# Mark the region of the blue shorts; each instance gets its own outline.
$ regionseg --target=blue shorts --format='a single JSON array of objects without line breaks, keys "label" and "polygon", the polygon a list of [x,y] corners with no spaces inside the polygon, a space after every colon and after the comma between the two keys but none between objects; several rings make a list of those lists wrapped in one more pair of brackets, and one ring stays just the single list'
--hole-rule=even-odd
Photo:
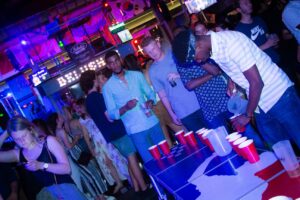
[{"label": "blue shorts", "polygon": [[127,158],[128,157],[133,154],[136,153],[136,149],[131,139],[128,135],[125,135],[120,138],[112,141],[111,142],[119,151],[123,156]]}]

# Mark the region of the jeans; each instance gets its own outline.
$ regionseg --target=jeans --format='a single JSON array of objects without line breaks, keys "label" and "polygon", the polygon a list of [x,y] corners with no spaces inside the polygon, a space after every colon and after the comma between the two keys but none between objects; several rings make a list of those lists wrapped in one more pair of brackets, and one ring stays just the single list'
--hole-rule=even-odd
[{"label": "jeans", "polygon": [[165,140],[162,130],[159,123],[158,123],[149,129],[144,131],[132,134],[130,136],[138,151],[144,162],[147,162],[151,160],[153,158],[152,157],[148,149],[150,147],[159,143],[160,141]]},{"label": "jeans", "polygon": [[273,145],[279,141],[289,139],[289,138],[293,139],[296,144],[300,149],[300,100],[296,92],[294,87],[289,87],[284,93],[275,105],[265,114],[260,108],[260,113],[255,113],[255,117],[257,122],[258,129],[262,134],[263,138],[267,141],[269,145]]},{"label": "jeans", "polygon": [[192,131],[196,132],[198,130],[202,128],[206,125],[204,119],[202,111],[199,109],[193,113],[181,119],[182,124],[189,130]]}]

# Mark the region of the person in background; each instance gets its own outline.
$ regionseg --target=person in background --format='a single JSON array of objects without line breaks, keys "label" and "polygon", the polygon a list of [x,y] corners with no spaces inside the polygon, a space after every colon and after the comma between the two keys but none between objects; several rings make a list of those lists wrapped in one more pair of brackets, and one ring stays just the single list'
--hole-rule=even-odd
[{"label": "person in background", "polygon": [[[87,96],[85,102],[86,111],[90,116],[93,120],[97,127],[101,132],[107,143],[112,143],[119,151],[128,161],[128,168],[134,188],[135,192],[140,193],[142,195],[146,194],[148,188],[143,177],[142,173],[136,154],[136,149],[130,137],[126,133],[126,131],[122,121],[120,120],[113,120],[109,118],[102,93],[102,89],[107,80],[108,73],[101,74],[97,78],[95,71],[90,70],[81,74],[80,81],[80,86],[81,88]],[[100,89],[100,92],[97,90]]]},{"label": "person in background", "polygon": [[105,59],[107,66],[113,73],[109,80],[105,83],[102,89],[103,95],[109,118],[116,120],[121,119],[125,126],[127,133],[131,138],[142,158],[145,163],[153,159],[148,149],[151,146],[160,142],[165,139],[157,117],[155,115],[152,110],[153,105],[156,103],[156,99],[154,91],[150,87],[142,73],[128,70],[124,70],[121,59],[118,53],[114,51],[110,51],[105,55]]},{"label": "person in background", "polygon": [[149,55],[154,61],[149,70],[149,76],[152,84],[159,97],[167,110],[173,121],[177,125],[183,125],[189,130],[196,131],[204,126],[206,122],[203,122],[203,114],[201,110],[196,96],[193,91],[188,91],[184,86],[181,80],[177,70],[176,65],[173,59],[171,49],[163,49],[158,41],[151,37],[147,37],[143,39],[143,40],[141,45],[145,53]]},{"label": "person in background", "polygon": [[205,35],[210,34],[211,30],[208,29],[206,24],[200,21],[198,21],[195,25],[194,30],[194,34],[197,35]]},{"label": "person in background", "polygon": [[279,55],[276,51],[275,48],[278,44],[279,40],[278,36],[275,34],[269,34],[268,28],[264,21],[261,18],[252,16],[253,10],[253,6],[251,0],[236,0],[236,4],[237,10],[241,15],[241,19],[240,21],[235,28],[235,30],[243,33],[249,38],[262,50],[271,57],[272,61],[277,64],[279,63],[280,59]]},{"label": "person in background", "polygon": [[20,178],[24,180],[26,184],[23,187],[29,199],[35,199],[40,200],[50,196],[54,199],[64,199],[81,200],[86,199],[82,193],[75,186],[70,176],[70,166],[66,155],[63,148],[54,136],[47,136],[44,141],[39,140],[38,135],[39,135],[38,131],[33,124],[23,117],[15,117],[10,119],[7,125],[7,132],[0,136],[0,148],[2,145],[4,140],[10,135],[20,148],[6,151],[0,151],[0,162],[4,162],[8,163],[17,162],[22,169],[20,171]]},{"label": "person in background", "polygon": [[237,84],[245,90],[248,98],[248,102],[246,112],[232,120],[234,126],[244,126],[248,124],[253,117],[255,117],[258,128],[265,140],[271,145],[279,141],[284,140],[290,137],[294,140],[296,144],[300,147],[300,122],[300,101],[293,84],[284,72],[272,61],[270,57],[259,49],[248,37],[241,33],[234,31],[222,31],[224,32],[212,33],[209,35],[198,36],[195,41],[195,59],[199,62],[205,62],[211,57],[227,75]]},{"label": "person in background", "polygon": [[[104,199],[103,193],[107,191],[107,186],[101,175],[99,167],[94,159],[95,153],[92,148],[86,131],[81,132],[81,130],[77,128],[77,124],[70,122],[70,131],[73,131],[73,136],[72,133],[67,133],[64,127],[64,121],[61,115],[56,113],[52,113],[48,118],[48,124],[51,130],[56,136],[58,140],[64,146],[68,153],[71,159],[69,159],[72,164],[72,174],[74,169],[79,168],[79,173],[73,174],[77,176],[80,175],[81,184],[86,186],[86,189],[82,189],[85,193],[89,193],[93,198],[101,200]],[[73,130],[76,129],[76,132]],[[75,178],[78,179],[78,177]]]},{"label": "person in background", "polygon": [[[153,110],[156,115],[159,119],[159,121],[165,137],[170,147],[173,146],[173,142],[168,129],[170,129],[175,133],[181,130],[186,129],[182,126],[174,124],[169,114],[163,104],[160,100],[158,96],[157,97],[157,101],[156,105],[153,106]],[[149,85],[152,87],[152,84],[150,80],[149,73],[149,69],[152,63],[153,63],[151,59],[146,63],[145,68],[146,69],[141,70],[141,65],[140,64],[137,59],[133,54],[130,54],[124,57],[124,65],[126,69],[131,70],[140,69],[135,71],[139,71],[143,73]]]},{"label": "person in background", "polygon": [[297,55],[297,59],[300,64],[300,1],[298,0],[290,0],[284,9],[282,13],[282,19],[284,23],[286,26],[294,36],[296,39],[298,44]]},{"label": "person in background", "polygon": [[80,115],[79,121],[83,129],[86,129],[88,136],[89,134],[89,139],[93,143],[92,148],[95,153],[95,157],[104,174],[108,174],[115,173],[114,176],[118,176],[119,181],[125,180],[125,179],[129,178],[127,163],[126,159],[125,159],[113,145],[112,143],[107,143],[101,132],[99,130],[94,122],[90,117],[86,111],[85,106],[85,99],[81,98],[76,101],[76,102],[73,106],[73,108],[79,117]]}]

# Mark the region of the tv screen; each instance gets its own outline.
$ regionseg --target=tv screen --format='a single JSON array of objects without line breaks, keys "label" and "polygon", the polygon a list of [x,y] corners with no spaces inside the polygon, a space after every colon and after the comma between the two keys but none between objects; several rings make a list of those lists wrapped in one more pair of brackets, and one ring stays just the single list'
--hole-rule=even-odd
[{"label": "tv screen", "polygon": [[200,12],[200,11],[205,9],[213,4],[217,2],[217,0],[188,0],[184,2],[187,8],[189,13],[196,13]]},{"label": "tv screen", "polygon": [[131,34],[128,29],[126,29],[117,33],[119,37],[122,42],[123,43],[133,39],[132,35]]}]

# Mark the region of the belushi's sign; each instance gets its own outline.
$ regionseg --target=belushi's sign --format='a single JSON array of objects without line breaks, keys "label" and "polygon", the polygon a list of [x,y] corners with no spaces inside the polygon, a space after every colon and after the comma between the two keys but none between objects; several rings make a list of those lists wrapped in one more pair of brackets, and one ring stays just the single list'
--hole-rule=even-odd
[{"label": "belushi's sign", "polygon": [[81,43],[77,43],[69,47],[69,54],[73,60],[77,61],[79,64],[83,64],[87,62],[91,59],[92,59],[94,55],[94,51],[93,49],[88,43],[84,42],[79,42]]}]

